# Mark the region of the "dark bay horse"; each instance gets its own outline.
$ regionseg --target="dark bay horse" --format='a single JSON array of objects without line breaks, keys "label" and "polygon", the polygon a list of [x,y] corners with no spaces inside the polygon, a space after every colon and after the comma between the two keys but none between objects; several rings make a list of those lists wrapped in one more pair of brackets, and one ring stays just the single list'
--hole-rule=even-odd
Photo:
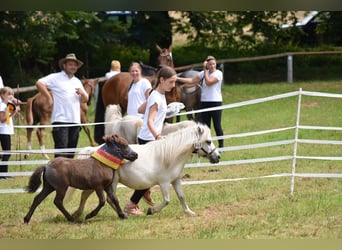
[{"label": "dark bay horse", "polygon": [[[35,125],[39,124],[42,125],[46,125],[50,124],[50,120],[52,111],[52,106],[47,105],[48,101],[44,95],[38,93],[32,97],[27,99],[25,115],[27,125]],[[89,98],[87,103],[83,103],[80,105],[81,111],[81,124],[87,123],[87,115],[88,107],[91,103],[91,99],[94,92],[95,86],[98,80],[96,79],[83,79],[83,85],[85,89],[88,94]],[[39,142],[40,148],[44,156],[48,159],[48,155],[44,153],[45,149],[44,138],[44,128],[37,128],[36,134]],[[27,145],[27,149],[30,150],[32,149],[32,136],[33,128],[31,127],[26,129]],[[97,145],[91,135],[89,128],[86,126],[82,126],[89,139],[91,147]],[[25,159],[29,158],[29,154],[25,154]]]},{"label": "dark bay horse", "polygon": [[[177,82],[177,86],[181,89],[181,102],[184,104],[186,112],[198,109],[200,105],[201,91],[202,90],[200,82],[196,83],[192,86],[189,86],[185,87],[184,84]],[[185,78],[192,78],[197,75],[198,75],[199,72],[191,69],[177,74],[177,76]],[[198,120],[198,115],[200,114],[196,113],[194,117],[192,114],[188,114],[187,117],[190,120],[194,120],[192,119]],[[176,116],[177,122],[181,121],[180,120],[180,116]]]},{"label": "dark bay horse", "polygon": [[[104,164],[96,158],[92,157],[84,159],[73,159],[61,157],[57,157],[45,166],[38,167],[34,172],[30,178],[28,186],[26,190],[31,193],[35,192],[41,184],[41,177],[43,174],[43,188],[39,194],[35,197],[31,206],[28,212],[24,218],[24,222],[28,224],[38,205],[52,192],[56,191],[54,202],[57,208],[61,211],[68,221],[73,221],[76,219],[64,208],[63,201],[68,187],[72,187],[83,190],[94,190],[99,198],[98,206],[85,217],[88,219],[94,217],[105,204],[104,190],[107,195],[107,201],[117,213],[120,218],[127,218],[120,207],[118,199],[112,185],[114,179],[115,169]],[[123,158],[134,162],[138,156],[129,146],[127,140],[114,133],[104,138],[106,150],[102,151],[101,155],[106,154],[110,156],[109,160],[116,161],[118,166],[124,163]]]}]

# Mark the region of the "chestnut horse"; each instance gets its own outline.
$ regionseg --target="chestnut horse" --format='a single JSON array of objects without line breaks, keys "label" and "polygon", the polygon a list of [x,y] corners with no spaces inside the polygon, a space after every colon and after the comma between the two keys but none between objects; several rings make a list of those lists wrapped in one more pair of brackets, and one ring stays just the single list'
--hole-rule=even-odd
[{"label": "chestnut horse", "polygon": [[[99,85],[99,94],[96,105],[95,118],[95,122],[99,123],[104,121],[105,110],[107,105],[114,104],[119,104],[123,115],[126,113],[127,109],[128,95],[128,91],[132,81],[132,78],[129,72],[120,72],[120,73],[110,78],[102,84]],[[160,66],[167,66],[174,67],[173,63],[172,52],[172,46],[170,45],[168,49],[162,49],[157,45],[155,46],[159,52],[158,62]],[[142,73],[143,77],[148,79],[153,86],[155,82],[156,75],[159,69],[140,63],[142,69]],[[172,91],[166,94],[167,103],[175,102],[179,102],[181,98],[180,88],[173,88]],[[95,141],[100,144],[103,143],[102,138],[104,134],[104,125],[96,125],[94,133]]]},{"label": "chestnut horse", "polygon": [[[39,124],[42,125],[46,125],[50,124],[50,120],[52,111],[52,106],[46,105],[48,101],[46,97],[40,93],[38,93],[32,97],[27,99],[26,110],[25,112],[27,125],[35,125]],[[81,124],[87,123],[87,115],[88,107],[91,102],[91,98],[94,92],[95,86],[99,79],[87,79],[82,81],[85,89],[88,94],[89,98],[87,103],[81,103],[80,107],[81,109]],[[44,134],[44,127],[39,127],[36,132],[42,153],[45,158],[49,159],[49,156],[45,153]],[[32,151],[32,136],[33,128],[29,126],[26,130],[27,144],[27,149]],[[91,147],[96,145],[96,144],[91,135],[89,128],[86,126],[82,126],[89,139]],[[28,152],[24,157],[26,160],[29,156]]]},{"label": "chestnut horse", "polygon": [[115,210],[120,218],[127,218],[120,207],[118,199],[112,185],[117,168],[125,162],[123,158],[134,162],[138,157],[137,153],[132,150],[128,144],[127,140],[114,133],[104,138],[106,145],[100,149],[100,155],[109,155],[105,159],[109,162],[109,166],[103,163],[96,156],[85,159],[74,159],[58,157],[51,161],[45,166],[38,167],[31,176],[26,190],[31,193],[35,192],[39,187],[41,183],[41,177],[43,174],[43,187],[40,193],[35,197],[31,206],[28,212],[24,218],[24,222],[28,224],[37,206],[52,192],[56,191],[54,202],[57,208],[61,211],[68,221],[74,221],[75,219],[64,207],[63,202],[66,192],[69,186],[83,190],[95,190],[99,200],[98,206],[86,216],[86,220],[96,215],[105,204],[104,190],[107,194],[107,201]]},{"label": "chestnut horse", "polygon": [[[104,85],[102,89],[102,99],[104,107],[110,104],[118,104],[121,106],[122,114],[125,114],[127,110],[127,105],[128,99],[127,94],[132,81],[132,78],[129,72],[122,72],[107,80]],[[160,54],[158,58],[159,64],[161,66],[167,66],[174,67],[173,63],[171,49],[172,51],[172,45],[167,49],[161,49],[157,44],[156,47]],[[154,68],[150,66],[140,63],[142,70],[142,75],[150,81],[153,87],[155,80],[156,74],[159,68]],[[180,95],[174,94],[176,93],[172,93],[167,95],[168,99],[167,98],[168,103],[173,102],[180,100]],[[149,73],[146,71],[149,70]]]}]

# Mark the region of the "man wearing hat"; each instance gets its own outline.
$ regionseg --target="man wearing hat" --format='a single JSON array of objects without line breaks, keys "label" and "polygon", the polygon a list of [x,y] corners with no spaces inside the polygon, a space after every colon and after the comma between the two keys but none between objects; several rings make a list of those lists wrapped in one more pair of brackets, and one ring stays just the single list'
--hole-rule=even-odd
[{"label": "man wearing hat", "polygon": [[[199,109],[204,109],[222,106],[222,95],[221,91],[223,82],[223,76],[222,71],[216,69],[216,65],[217,66],[215,57],[212,56],[208,56],[203,63],[203,70],[197,75],[192,78],[185,78],[177,77],[177,81],[187,84],[193,84],[200,83],[202,87],[200,105]],[[221,124],[222,113],[222,109],[217,109],[219,110],[208,111],[200,113],[199,121],[205,124],[210,128],[211,120],[213,121],[214,128],[217,136],[223,136],[223,132]],[[224,144],[223,139],[218,139],[219,149],[223,148]]]},{"label": "man wearing hat", "polygon": [[[76,148],[78,142],[81,122],[80,117],[80,104],[88,101],[88,96],[81,82],[75,75],[78,69],[83,65],[82,61],[78,60],[75,54],[71,53],[66,55],[66,57],[59,60],[59,64],[61,71],[57,73],[53,73],[39,79],[36,83],[37,88],[41,94],[46,96],[49,101],[46,105],[52,105],[53,109],[52,108],[51,124],[55,125],[52,130],[53,139],[55,145],[55,149],[70,148]],[[62,156],[70,158],[73,158],[74,154],[73,152],[69,153],[56,152],[54,157]]]}]

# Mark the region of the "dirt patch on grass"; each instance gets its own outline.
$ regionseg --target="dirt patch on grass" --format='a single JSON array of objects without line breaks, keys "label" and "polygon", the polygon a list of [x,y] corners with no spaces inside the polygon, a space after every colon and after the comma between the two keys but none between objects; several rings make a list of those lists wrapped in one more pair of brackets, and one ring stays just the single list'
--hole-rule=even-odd
[{"label": "dirt patch on grass", "polygon": [[306,107],[311,108],[318,106],[318,103],[316,102],[304,102],[306,103],[302,103],[302,107]]}]

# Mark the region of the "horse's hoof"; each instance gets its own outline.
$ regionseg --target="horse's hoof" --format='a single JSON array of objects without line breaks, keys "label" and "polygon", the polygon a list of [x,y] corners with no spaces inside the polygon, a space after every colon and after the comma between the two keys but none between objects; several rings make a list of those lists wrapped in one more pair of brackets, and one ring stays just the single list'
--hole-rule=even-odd
[{"label": "horse's hoof", "polygon": [[153,208],[148,208],[147,213],[147,215],[152,215],[153,214],[152,209]]},{"label": "horse's hoof", "polygon": [[75,222],[75,218],[72,217],[67,219],[69,220],[67,221],[71,222]]},{"label": "horse's hoof", "polygon": [[124,213],[120,214],[119,213],[119,218],[122,219],[128,219],[128,215]]},{"label": "horse's hoof", "polygon": [[24,217],[24,223],[28,224],[30,220],[29,218]]}]

